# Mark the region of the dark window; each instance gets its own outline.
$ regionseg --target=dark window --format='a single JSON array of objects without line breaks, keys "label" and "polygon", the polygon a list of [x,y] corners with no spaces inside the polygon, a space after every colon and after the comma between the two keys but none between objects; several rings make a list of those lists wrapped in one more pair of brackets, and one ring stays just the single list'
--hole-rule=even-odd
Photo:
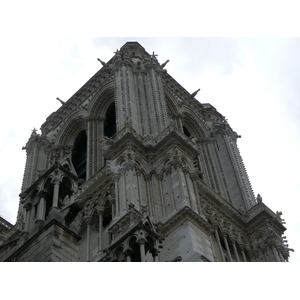
[{"label": "dark window", "polygon": [[85,130],[82,130],[78,135],[74,143],[74,147],[72,153],[72,162],[75,169],[78,177],[82,179],[86,180],[86,176],[87,148],[87,138]]},{"label": "dark window", "polygon": [[183,130],[184,134],[188,137],[192,136],[191,135],[188,129],[184,126],[183,125]]},{"label": "dark window", "polygon": [[102,224],[103,228],[106,228],[110,223],[112,219],[112,207],[110,203],[108,202],[110,201],[106,201],[104,208],[103,216],[103,220]]},{"label": "dark window", "polygon": [[115,107],[115,103],[113,102],[109,107],[107,110],[105,117],[104,126],[104,136],[111,137],[116,133],[116,118]]}]

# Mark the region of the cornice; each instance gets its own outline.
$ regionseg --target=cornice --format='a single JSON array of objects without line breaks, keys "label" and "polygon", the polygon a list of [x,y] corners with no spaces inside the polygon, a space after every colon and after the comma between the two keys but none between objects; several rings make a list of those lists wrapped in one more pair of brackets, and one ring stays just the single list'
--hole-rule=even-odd
[{"label": "cornice", "polygon": [[163,223],[162,221],[157,223],[157,230],[160,235],[165,236],[169,234],[177,228],[182,225],[182,223],[186,221],[190,221],[198,227],[199,227],[204,230],[207,234],[210,234],[212,228],[210,224],[209,224],[204,216],[197,213],[189,207],[188,206],[184,206],[172,216],[167,220]]}]

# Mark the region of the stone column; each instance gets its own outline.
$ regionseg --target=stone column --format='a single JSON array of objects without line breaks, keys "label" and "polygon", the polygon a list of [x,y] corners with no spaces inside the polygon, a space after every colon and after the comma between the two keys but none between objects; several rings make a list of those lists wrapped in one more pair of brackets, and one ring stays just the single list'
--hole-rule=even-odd
[{"label": "stone column", "polygon": [[140,250],[141,262],[145,262],[146,261],[145,256],[146,255],[145,250],[145,244],[147,241],[145,237],[145,234],[142,230],[139,234],[139,238],[137,240],[137,244],[138,242],[140,246]]},{"label": "stone column", "polygon": [[186,186],[188,194],[188,198],[187,203],[190,208],[194,208],[192,206],[192,200],[190,191],[188,183],[188,179],[189,169],[186,167],[181,168],[183,169],[184,177],[184,183]]},{"label": "stone column", "polygon": [[159,262],[158,256],[159,252],[158,249],[154,248],[151,250],[151,252],[153,259],[154,262]]},{"label": "stone column", "polygon": [[275,259],[276,262],[280,262],[281,261],[278,254],[277,250],[274,244],[271,245],[271,246]]},{"label": "stone column", "polygon": [[157,174],[156,177],[157,182],[158,180],[159,189],[160,199],[162,210],[163,219],[166,215],[165,206],[164,196],[163,198],[163,192],[162,183],[163,175],[161,174]]},{"label": "stone column", "polygon": [[29,203],[25,206],[26,210],[26,217],[25,221],[24,232],[29,232],[29,228],[31,216],[31,209],[32,205],[33,204]]},{"label": "stone column", "polygon": [[175,165],[175,166],[177,173],[178,177],[179,187],[181,199],[181,207],[183,207],[188,204],[186,200],[185,195],[183,188],[182,180],[180,172],[180,167],[182,167],[178,164]]},{"label": "stone column", "polygon": [[247,259],[244,250],[245,252],[245,248],[243,244],[242,246],[241,243],[239,246],[241,250],[242,255],[244,262],[247,262]]},{"label": "stone column", "polygon": [[140,241],[140,248],[141,262],[145,262],[145,243],[144,241]]},{"label": "stone column", "polygon": [[136,169],[137,179],[138,196],[138,204],[137,208],[140,212],[141,208],[141,203],[142,199],[141,190],[142,186],[141,185],[141,175],[142,173],[140,169]]},{"label": "stone column", "polygon": [[198,178],[198,177],[195,173],[191,173],[193,174],[190,174],[190,178],[191,177],[194,189],[195,197],[196,195],[196,200],[198,208],[198,212],[201,216],[202,214],[202,209],[200,200],[197,186],[196,178]]},{"label": "stone column", "polygon": [[146,182],[147,192],[148,203],[149,207],[149,211],[150,217],[153,217],[153,213],[152,202],[153,199],[151,198],[153,197],[150,184],[151,176],[153,175],[149,174],[148,174],[144,175],[144,177]]},{"label": "stone column", "polygon": [[104,209],[104,207],[102,206],[100,206],[97,211],[99,216],[99,230],[98,234],[99,244],[98,252],[102,251],[103,247],[103,229],[102,224],[103,222],[102,217]]},{"label": "stone column", "polygon": [[86,247],[87,245],[86,252],[87,252],[86,255],[86,261],[89,262],[90,262],[90,230],[91,218],[87,218],[86,220],[87,224],[87,243]]},{"label": "stone column", "polygon": [[220,239],[217,228],[215,228],[214,231],[215,231],[215,235],[218,245],[222,260],[224,262],[226,261],[224,255],[220,240]]},{"label": "stone column", "polygon": [[116,216],[119,216],[120,212],[120,211],[119,204],[120,206],[119,199],[119,191],[118,184],[120,176],[119,174],[114,174],[113,176],[115,192],[115,202]]},{"label": "stone column", "polygon": [[240,262],[239,256],[237,250],[236,246],[236,242],[235,239],[231,239],[233,246],[234,251],[237,261]]},{"label": "stone column", "polygon": [[56,178],[53,179],[52,182],[54,185],[53,197],[52,208],[58,208],[58,204],[59,190],[60,181],[57,176]]},{"label": "stone column", "polygon": [[45,222],[45,213],[46,199],[45,201],[46,195],[49,193],[46,191],[42,190],[39,194],[40,197],[38,207],[37,218],[36,223],[37,221],[44,222]]},{"label": "stone column", "polygon": [[131,256],[130,256],[132,252],[132,250],[128,249],[124,251],[124,255],[126,256],[126,260],[127,262],[131,262]]},{"label": "stone column", "polygon": [[173,206],[173,210],[177,211],[176,203],[174,195],[173,184],[172,185],[171,170],[172,172],[171,167],[167,168],[166,169],[166,174],[168,182],[168,185],[170,189],[170,193],[171,199]]},{"label": "stone column", "polygon": [[231,255],[230,250],[227,239],[227,233],[223,231],[221,231],[221,234],[223,238],[225,245],[228,255],[230,262],[232,262],[232,258]]}]

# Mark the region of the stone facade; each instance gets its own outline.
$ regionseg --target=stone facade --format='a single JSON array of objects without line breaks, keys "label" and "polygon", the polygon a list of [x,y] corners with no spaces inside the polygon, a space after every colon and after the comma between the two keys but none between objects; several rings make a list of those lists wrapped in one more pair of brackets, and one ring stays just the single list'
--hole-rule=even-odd
[{"label": "stone facade", "polygon": [[166,62],[160,65],[155,54],[149,55],[142,46],[135,42],[128,42],[106,63],[99,60],[103,66],[89,81],[55,112],[50,115],[41,127],[41,135],[34,129],[24,149],[27,154],[17,223],[4,233],[0,247],[0,261],[95,261],[99,262],[122,261],[152,261],[156,262],[187,261],[288,261],[289,249],[282,235],[286,229],[279,213],[274,213],[264,205],[260,196],[254,197],[250,182],[237,146],[238,135],[231,128],[224,117],[211,104],[202,104],[195,99],[197,92],[190,94],[171,77],[165,69]]}]

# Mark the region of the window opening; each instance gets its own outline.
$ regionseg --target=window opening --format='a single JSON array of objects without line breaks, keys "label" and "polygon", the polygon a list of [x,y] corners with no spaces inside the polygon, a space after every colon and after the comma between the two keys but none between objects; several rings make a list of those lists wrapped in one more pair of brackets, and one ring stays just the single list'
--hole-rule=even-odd
[{"label": "window opening", "polygon": [[116,133],[116,116],[115,107],[115,103],[113,102],[109,107],[107,110],[105,117],[104,126],[104,136],[111,137]]},{"label": "window opening", "polygon": [[110,201],[106,201],[104,208],[103,215],[103,220],[102,224],[103,228],[106,228],[108,226],[112,219],[112,207],[110,203],[108,202]]},{"label": "window opening", "polygon": [[78,135],[74,143],[74,145],[72,153],[72,162],[78,177],[82,179],[86,180],[86,173],[87,153],[87,138],[85,130],[82,130]]},{"label": "window opening", "polygon": [[186,136],[189,137],[191,136],[191,134],[188,129],[184,126],[183,127],[183,131]]}]

